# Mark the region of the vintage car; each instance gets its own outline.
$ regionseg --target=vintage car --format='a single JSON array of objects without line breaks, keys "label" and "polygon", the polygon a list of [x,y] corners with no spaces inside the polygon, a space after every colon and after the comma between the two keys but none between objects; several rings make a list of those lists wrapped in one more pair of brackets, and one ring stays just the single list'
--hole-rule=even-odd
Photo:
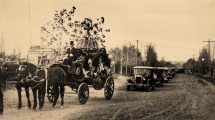
[{"label": "vintage car", "polygon": [[169,67],[168,70],[169,78],[171,79],[175,76],[176,70],[176,68],[174,67]]},{"label": "vintage car", "polygon": [[[166,67],[156,67],[156,72],[158,75],[158,79],[162,79],[161,84],[163,83],[167,83],[168,82],[170,78],[169,69]],[[163,86],[163,85],[162,84],[162,86]]]},{"label": "vintage car", "polygon": [[134,76],[133,76],[129,79],[127,79],[127,91],[130,91],[132,87],[133,88],[135,89],[138,88],[143,88],[147,90],[145,91],[149,91],[148,92],[155,89],[155,82],[153,77],[154,67],[146,66],[136,66],[134,67],[133,68],[134,72]]},{"label": "vintage car", "polygon": [[154,69],[154,73],[153,77],[154,75],[155,84],[156,86],[161,87],[163,86],[164,80],[168,80],[165,74],[164,73],[164,68],[162,67],[155,67]]}]

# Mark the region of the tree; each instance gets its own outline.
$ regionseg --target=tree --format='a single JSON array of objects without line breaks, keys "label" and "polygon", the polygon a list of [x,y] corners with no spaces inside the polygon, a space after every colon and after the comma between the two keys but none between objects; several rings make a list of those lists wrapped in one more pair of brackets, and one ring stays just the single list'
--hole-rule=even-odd
[{"label": "tree", "polygon": [[122,53],[122,49],[121,49],[117,47],[116,48],[112,48],[109,52],[110,55],[112,56],[111,59],[114,63],[115,67],[114,65],[115,71],[115,73],[120,73],[121,67]]},{"label": "tree", "polygon": [[192,58],[189,58],[191,59],[188,59],[186,63],[183,64],[183,67],[188,69],[189,70],[191,71],[189,72],[196,73],[198,70],[198,62],[194,60],[196,59]]},{"label": "tree", "polygon": [[202,47],[204,48],[200,51],[198,60],[199,66],[199,72],[200,70],[202,74],[205,74],[209,72],[209,68],[211,61],[210,55],[206,48]]},{"label": "tree", "polygon": [[137,65],[137,61],[139,66],[140,65],[143,59],[142,60],[141,52],[136,48],[135,47],[135,46],[130,43],[129,45],[123,45],[122,49],[118,48],[119,47],[110,50],[109,54],[112,55],[112,59],[114,60],[115,64],[120,64],[122,70],[123,65],[124,66],[126,67],[124,68],[126,72],[127,73],[128,73],[127,69],[131,69],[133,66]]},{"label": "tree", "polygon": [[6,57],[6,55],[4,51],[2,52],[0,52],[0,61],[4,61]]},{"label": "tree", "polygon": [[145,65],[150,66],[154,66],[152,67],[157,66],[158,62],[157,58],[157,54],[153,45],[152,44],[148,44],[146,47],[146,53],[145,54],[146,58]]},{"label": "tree", "polygon": [[104,17],[99,18],[95,21],[89,18],[85,18],[82,20],[78,20],[74,17],[75,13],[76,7],[72,7],[72,9],[70,10],[64,9],[59,11],[55,11],[54,15],[53,20],[49,21],[46,25],[42,26],[41,29],[42,36],[41,38],[42,42],[49,46],[60,49],[64,49],[68,44],[70,40],[74,40],[76,43],[78,48],[84,48],[89,49],[93,48],[97,49],[99,47],[103,47],[105,42],[105,32],[110,32],[110,30],[108,29],[103,29],[104,19]]},{"label": "tree", "polygon": [[157,65],[161,67],[175,67],[175,65],[168,61],[165,61],[164,57],[163,56],[161,60],[157,62]]}]

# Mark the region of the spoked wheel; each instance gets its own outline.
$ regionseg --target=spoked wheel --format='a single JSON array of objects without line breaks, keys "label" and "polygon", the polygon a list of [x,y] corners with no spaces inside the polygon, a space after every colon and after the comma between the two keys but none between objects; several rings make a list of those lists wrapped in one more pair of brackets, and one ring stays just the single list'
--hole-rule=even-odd
[{"label": "spoked wheel", "polygon": [[80,104],[84,104],[88,101],[89,95],[89,88],[87,84],[85,83],[83,83],[79,85],[78,90],[78,94],[77,92],[78,96],[78,100]]},{"label": "spoked wheel", "polygon": [[112,98],[114,91],[114,81],[112,77],[113,76],[109,76],[106,80],[106,82],[104,88],[104,95],[106,100],[110,100]]},{"label": "spoked wheel", "polygon": [[47,94],[48,99],[52,104],[57,98],[56,92],[53,85],[49,85],[48,87]]}]

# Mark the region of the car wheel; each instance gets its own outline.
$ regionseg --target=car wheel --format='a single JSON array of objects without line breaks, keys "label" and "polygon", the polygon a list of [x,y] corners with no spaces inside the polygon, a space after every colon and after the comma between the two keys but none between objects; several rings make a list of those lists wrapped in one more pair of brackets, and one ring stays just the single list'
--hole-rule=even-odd
[{"label": "car wheel", "polygon": [[155,90],[155,85],[153,85],[152,88],[152,90]]},{"label": "car wheel", "polygon": [[146,91],[149,92],[151,91],[150,84],[151,83],[147,82],[146,87]]}]

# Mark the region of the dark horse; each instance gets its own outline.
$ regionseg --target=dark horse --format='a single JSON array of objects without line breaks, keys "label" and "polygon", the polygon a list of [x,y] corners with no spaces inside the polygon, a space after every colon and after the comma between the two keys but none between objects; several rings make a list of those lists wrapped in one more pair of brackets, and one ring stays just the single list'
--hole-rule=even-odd
[{"label": "dark horse", "polygon": [[7,78],[6,69],[3,67],[1,67],[0,70],[0,115],[4,114],[3,113],[3,86],[6,82],[6,76]]},{"label": "dark horse", "polygon": [[[26,78],[28,79],[23,79],[16,85],[20,92],[21,87],[31,87],[33,92],[34,101],[34,105],[33,108],[35,109],[37,106],[37,89],[38,91],[38,97],[39,103],[39,107],[41,110],[44,104],[45,95],[46,89],[48,93],[48,94],[52,94],[54,98],[53,99],[52,104],[53,108],[55,106],[59,96],[59,92],[60,90],[61,100],[61,106],[63,106],[64,102],[64,90],[65,92],[64,84],[66,80],[66,75],[65,71],[61,68],[56,66],[54,66],[44,69],[40,68],[42,69],[37,68],[36,72],[34,72],[36,67],[37,66],[33,66],[30,64],[26,64],[23,68],[25,69],[21,69],[20,73],[25,73],[25,75],[29,75],[34,77],[29,77],[25,76],[24,78],[28,77]],[[19,105],[22,103],[20,102],[18,105]],[[34,74],[29,74],[29,73],[33,73]],[[51,85],[51,89],[50,91],[50,87]],[[18,94],[20,94],[19,96],[22,94],[20,93]],[[29,101],[28,104],[29,105],[30,105]],[[20,97],[20,99],[19,102],[21,99]],[[25,80],[27,81],[24,81]]]},{"label": "dark horse", "polygon": [[[43,70],[44,71],[43,73],[43,77],[44,75],[47,84],[46,85],[48,95],[46,96],[49,96],[49,94],[52,94],[54,98],[50,98],[54,101],[51,101],[52,103],[53,108],[56,104],[60,93],[61,99],[61,106],[65,105],[64,104],[64,94],[65,88],[64,88],[67,77],[67,75],[65,71],[66,70],[64,70],[60,67],[56,66],[52,66],[48,68]],[[44,101],[43,99],[42,103],[42,105]]]},{"label": "dark horse", "polygon": [[[18,106],[17,104],[18,109],[21,109],[22,105],[22,101],[21,97],[22,87],[25,88],[28,105],[29,110],[31,108],[31,104],[30,97],[29,88],[32,88],[33,95],[34,101],[33,109],[36,109],[37,105],[37,89],[38,91],[38,97],[39,101],[44,100],[45,92],[45,79],[44,81],[41,77],[40,79],[40,75],[36,75],[38,74],[38,69],[36,65],[29,63],[24,63],[20,64],[18,69],[17,70],[17,76],[14,78],[16,81],[15,85],[18,93]],[[39,108],[42,108],[42,105],[44,104],[40,104]]]}]

